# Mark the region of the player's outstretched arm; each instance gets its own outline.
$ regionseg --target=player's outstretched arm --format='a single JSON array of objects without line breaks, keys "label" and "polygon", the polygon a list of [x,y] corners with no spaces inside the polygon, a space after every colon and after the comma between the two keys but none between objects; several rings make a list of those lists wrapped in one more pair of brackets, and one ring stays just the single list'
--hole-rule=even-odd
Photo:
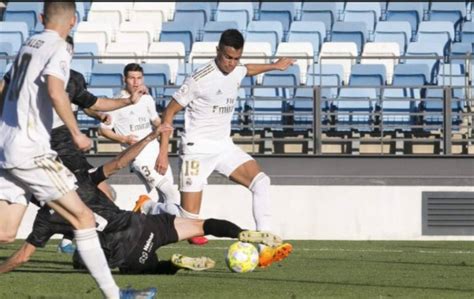
[{"label": "player's outstretched arm", "polygon": [[126,144],[131,145],[136,143],[137,141],[137,136],[135,135],[124,135],[116,134],[113,130],[104,127],[100,125],[98,130],[99,134],[111,140],[122,144]]},{"label": "player's outstretched arm", "polygon": [[35,246],[27,242],[25,242],[20,248],[7,259],[4,263],[0,264],[0,273],[6,273],[11,271],[23,264],[27,262],[36,250]]},{"label": "player's outstretched arm", "polygon": [[89,116],[98,120],[103,123],[107,125],[110,125],[111,123],[111,115],[106,113],[90,109],[91,108],[84,108],[83,111]]},{"label": "player's outstretched arm", "polygon": [[[162,175],[165,174],[169,164],[168,157],[168,153],[169,139],[173,131],[164,131],[161,133],[160,146],[160,152],[156,160],[155,165],[155,170]],[[172,127],[173,119],[178,112],[184,108],[184,107],[179,104],[173,97],[163,113],[162,122],[162,127],[166,128],[168,127]]]},{"label": "player's outstretched arm", "polygon": [[67,94],[64,89],[64,83],[62,80],[48,74],[47,79],[47,83],[48,93],[52,102],[52,104],[58,115],[70,131],[74,143],[77,148],[83,151],[86,151],[90,149],[92,145],[92,141],[85,135],[80,131],[76,120],[71,108],[71,105]]},{"label": "player's outstretched arm", "polygon": [[126,98],[105,98],[99,97],[94,105],[93,104],[90,108],[97,111],[105,111],[103,112],[111,111],[130,105],[137,103],[143,95],[148,93],[148,90],[146,86],[141,86],[135,91],[133,93],[130,97]]},{"label": "player's outstretched arm", "polygon": [[103,173],[106,179],[107,178],[119,171],[121,169],[129,165],[140,153],[146,146],[148,144],[160,136],[160,133],[165,132],[172,132],[173,128],[168,126],[160,126],[152,132],[145,137],[117,155],[114,159],[105,163],[102,168],[103,168]]},{"label": "player's outstretched arm", "polygon": [[294,64],[296,60],[294,59],[288,58],[284,57],[286,58],[281,58],[276,61],[276,62],[269,64],[247,64],[245,65],[247,69],[247,76],[253,76],[262,73],[274,70],[279,70],[281,71],[285,70],[290,66]]}]

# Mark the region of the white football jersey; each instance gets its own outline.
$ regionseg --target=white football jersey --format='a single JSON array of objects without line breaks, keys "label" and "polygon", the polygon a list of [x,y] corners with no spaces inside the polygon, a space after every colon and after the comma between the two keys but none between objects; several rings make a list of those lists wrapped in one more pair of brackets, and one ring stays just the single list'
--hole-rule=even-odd
[{"label": "white football jersey", "polygon": [[197,152],[208,153],[212,153],[221,150],[222,145],[231,142],[230,134],[231,130],[231,120],[234,112],[235,104],[242,79],[247,75],[247,68],[243,65],[239,65],[230,73],[226,75],[219,70],[214,60],[208,63],[194,72],[191,76],[187,77],[180,89],[174,93],[173,97],[181,106],[185,107],[185,125],[184,132],[182,136],[184,145],[192,145]]},{"label": "white football jersey", "polygon": [[12,168],[31,158],[54,152],[50,147],[50,136],[53,120],[53,107],[47,90],[46,75],[51,75],[63,81],[65,88],[69,79],[69,73],[72,51],[70,46],[56,31],[47,30],[31,37],[21,47],[11,71],[11,81],[6,92],[4,100],[3,110],[0,116],[0,168]]},{"label": "white football jersey", "polygon": [[[132,134],[137,136],[137,139],[141,139],[149,134],[153,130],[151,122],[160,117],[157,113],[154,99],[149,95],[143,95],[136,104],[126,106],[108,113],[112,116],[112,121],[110,125],[108,125],[101,123],[100,126],[104,128],[114,129],[117,134],[126,136]],[[125,98],[130,96],[129,93],[123,90],[119,97]]]}]

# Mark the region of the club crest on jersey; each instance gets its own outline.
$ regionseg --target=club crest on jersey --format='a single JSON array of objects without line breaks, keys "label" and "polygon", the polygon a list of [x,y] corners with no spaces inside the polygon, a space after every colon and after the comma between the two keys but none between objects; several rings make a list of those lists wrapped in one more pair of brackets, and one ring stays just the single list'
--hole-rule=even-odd
[{"label": "club crest on jersey", "polygon": [[188,93],[189,92],[189,88],[187,84],[183,84],[179,90],[178,91],[179,94],[184,95]]},{"label": "club crest on jersey", "polygon": [[185,182],[185,183],[187,186],[191,186],[192,184],[192,179],[191,178],[187,178]]}]

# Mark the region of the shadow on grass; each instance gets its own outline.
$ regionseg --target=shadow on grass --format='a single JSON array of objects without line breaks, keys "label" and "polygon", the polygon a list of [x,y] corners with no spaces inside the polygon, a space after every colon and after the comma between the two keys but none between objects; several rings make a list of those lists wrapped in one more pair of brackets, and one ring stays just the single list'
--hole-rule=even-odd
[{"label": "shadow on grass", "polygon": [[427,266],[431,266],[454,267],[469,267],[474,268],[474,265],[468,264],[464,261],[460,261],[456,264],[452,263],[442,263],[420,262],[398,261],[376,260],[369,260],[361,258],[362,259],[346,258],[321,258],[313,257],[312,260],[326,261],[345,262],[360,262],[366,264],[366,263],[383,264],[395,264],[406,265]]}]

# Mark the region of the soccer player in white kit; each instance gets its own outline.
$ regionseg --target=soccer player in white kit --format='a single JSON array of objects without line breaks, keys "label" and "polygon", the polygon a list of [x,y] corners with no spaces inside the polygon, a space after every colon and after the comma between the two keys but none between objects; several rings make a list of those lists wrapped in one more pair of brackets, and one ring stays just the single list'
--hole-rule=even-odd
[{"label": "soccer player in white kit", "polygon": [[[104,136],[114,141],[121,143],[124,148],[135,143],[152,132],[154,127],[158,127],[161,121],[157,113],[154,98],[147,94],[142,96],[137,103],[109,112],[113,121],[108,125],[103,123],[100,124],[99,133]],[[149,193],[155,187],[159,194],[164,200],[165,203],[179,203],[179,193],[173,185],[173,178],[171,168],[169,168],[161,176],[154,168],[154,161],[160,150],[159,140],[155,140],[147,145],[143,151],[136,157],[130,167],[144,183]],[[143,73],[143,68],[134,62],[125,66],[124,73],[125,89],[121,92],[123,97],[128,97],[139,88],[143,87],[144,82]]]},{"label": "soccer player in white kit", "polygon": [[[181,206],[185,212],[183,215],[192,218],[197,218],[200,210],[203,188],[207,181],[208,176],[215,170],[234,181],[250,189],[253,195],[253,213],[257,230],[262,231],[271,231],[270,188],[270,178],[260,168],[257,162],[249,155],[234,144],[230,136],[231,128],[231,120],[241,82],[245,76],[252,76],[272,70],[284,70],[294,63],[294,59],[282,58],[271,64],[251,64],[243,65],[238,63],[243,51],[244,39],[240,32],[234,29],[230,29],[223,32],[218,45],[216,58],[195,71],[192,75],[187,78],[181,87],[174,95],[163,114],[163,125],[172,125],[174,115],[185,107],[184,132],[181,139],[180,158],[181,165],[179,186],[181,193]],[[268,247],[260,248],[260,266],[265,267],[286,257],[292,250],[291,245],[286,243],[274,250]],[[167,151],[170,133],[162,133],[160,153],[156,160],[155,166],[159,173],[164,173],[169,167]],[[200,238],[194,244],[205,244],[208,240]]]},{"label": "soccer player in white kit", "polygon": [[0,100],[0,242],[13,242],[28,204],[28,199],[32,193],[39,201],[45,202],[73,226],[78,252],[106,298],[120,298],[120,291],[112,276],[100,244],[95,227],[96,223],[92,211],[81,201],[76,192],[75,177],[67,168],[55,160],[57,154],[50,148],[50,136],[53,120],[53,107],[70,131],[75,145],[82,150],[88,150],[91,146],[91,140],[81,133],[75,120],[65,88],[68,81],[72,51],[65,39],[76,23],[75,2],[45,2],[42,17],[45,31],[31,37],[21,46],[11,72],[12,77],[7,89],[1,88]]}]

